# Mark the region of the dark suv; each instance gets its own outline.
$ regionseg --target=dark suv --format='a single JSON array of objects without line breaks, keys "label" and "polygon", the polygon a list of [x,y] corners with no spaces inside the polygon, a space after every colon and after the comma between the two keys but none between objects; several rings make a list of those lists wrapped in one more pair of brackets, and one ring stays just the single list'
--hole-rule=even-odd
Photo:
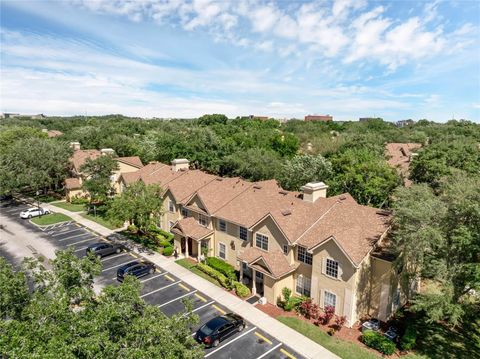
[{"label": "dark suv", "polygon": [[218,346],[220,342],[237,332],[241,332],[245,328],[246,324],[243,318],[236,314],[232,313],[230,313],[213,318],[201,327],[196,333],[195,338],[198,342],[203,344],[208,347],[214,347]]},{"label": "dark suv", "polygon": [[86,250],[86,255],[88,256],[89,252],[96,256],[100,258],[106,256],[117,253],[120,253],[124,248],[122,245],[116,244],[107,243],[103,242],[104,243],[100,242],[88,246]]},{"label": "dark suv", "polygon": [[132,275],[138,278],[142,277],[149,274],[153,274],[155,271],[155,265],[152,263],[144,261],[134,261],[124,265],[117,270],[117,281],[123,282],[125,275]]}]

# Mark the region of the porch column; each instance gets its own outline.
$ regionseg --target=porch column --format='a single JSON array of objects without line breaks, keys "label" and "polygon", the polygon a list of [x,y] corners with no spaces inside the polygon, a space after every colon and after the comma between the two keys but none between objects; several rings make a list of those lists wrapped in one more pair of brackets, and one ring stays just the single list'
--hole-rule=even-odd
[{"label": "porch column", "polygon": [[200,262],[200,259],[202,255],[201,250],[201,241],[198,241],[197,244],[197,261]]},{"label": "porch column", "polygon": [[243,262],[240,262],[240,274],[239,279],[240,283],[243,283]]},{"label": "porch column", "polygon": [[185,237],[185,255],[187,259],[189,256],[188,238],[189,237]]},{"label": "porch column", "polygon": [[252,295],[256,295],[256,270],[252,268]]}]

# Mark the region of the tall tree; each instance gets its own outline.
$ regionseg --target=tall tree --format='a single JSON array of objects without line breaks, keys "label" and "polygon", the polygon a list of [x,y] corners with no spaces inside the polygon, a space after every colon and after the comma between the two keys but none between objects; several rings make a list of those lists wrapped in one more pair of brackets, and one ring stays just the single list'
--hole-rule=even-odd
[{"label": "tall tree", "polygon": [[37,137],[19,139],[0,156],[0,192],[6,192],[14,190],[20,190],[26,186],[34,190],[43,190],[59,188],[66,177],[68,173],[69,159],[71,152],[66,143],[50,140],[52,139]]},{"label": "tall tree", "polygon": [[332,174],[332,166],[330,162],[320,155],[315,156],[307,154],[303,155],[298,155],[287,161],[283,164],[276,178],[284,189],[299,191],[300,187],[309,182],[316,181],[321,181],[328,182]]},{"label": "tall tree", "polygon": [[425,279],[424,290],[414,298],[412,309],[425,312],[432,320],[446,320],[456,326],[472,305],[479,310],[480,302],[478,295],[471,295],[480,289],[480,180],[457,173],[441,182],[438,196],[425,184],[415,185],[410,188],[399,188],[395,194],[393,232],[392,241],[398,256],[397,264],[404,276],[406,287],[410,287],[413,280],[418,276]]},{"label": "tall tree", "polygon": [[81,166],[80,170],[85,179],[82,186],[85,191],[89,193],[91,202],[105,202],[109,197],[115,193],[115,191],[112,185],[111,177],[114,171],[119,169],[118,163],[111,155],[105,155],[92,160],[93,159],[88,158],[85,163]]},{"label": "tall tree", "polygon": [[156,185],[146,185],[141,181],[130,185],[118,196],[113,199],[106,214],[111,218],[123,222],[128,221],[144,231],[151,224],[157,223],[162,213],[162,206],[163,202],[162,197],[163,192],[160,186]]},{"label": "tall tree", "polygon": [[[135,278],[128,276],[120,286],[106,286],[98,296],[92,291],[93,277],[99,270],[99,261],[93,258],[78,259],[71,250],[65,253],[57,252],[61,260],[55,260],[52,270],[47,270],[36,261],[28,261],[28,271],[34,290],[29,292],[25,272],[15,273],[5,261],[0,258],[0,272],[5,280],[0,282],[0,298],[10,298],[18,294],[18,289],[10,284],[15,283],[24,289],[22,295],[27,297],[22,303],[22,307],[15,308],[11,305],[6,317],[2,317],[0,323],[0,356],[12,358],[123,358],[184,358],[191,359],[204,357],[203,349],[192,339],[190,327],[198,318],[190,312],[192,306],[186,303],[186,311],[170,318],[166,317],[158,307],[147,305],[140,297],[140,283]],[[77,301],[77,293],[83,293],[81,302]]]}]

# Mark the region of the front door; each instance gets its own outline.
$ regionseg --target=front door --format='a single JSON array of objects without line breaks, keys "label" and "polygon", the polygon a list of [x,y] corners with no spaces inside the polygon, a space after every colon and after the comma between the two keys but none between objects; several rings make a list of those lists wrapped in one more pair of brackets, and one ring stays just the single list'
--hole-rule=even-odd
[{"label": "front door", "polygon": [[263,281],[264,283],[264,277],[263,273],[256,271],[255,276],[257,294],[263,296],[264,292],[264,286]]},{"label": "front door", "polygon": [[182,237],[181,240],[181,253],[185,253],[186,249],[186,241],[184,237]]},{"label": "front door", "polygon": [[189,237],[188,240],[189,255],[191,256],[193,252],[193,242],[192,238]]}]

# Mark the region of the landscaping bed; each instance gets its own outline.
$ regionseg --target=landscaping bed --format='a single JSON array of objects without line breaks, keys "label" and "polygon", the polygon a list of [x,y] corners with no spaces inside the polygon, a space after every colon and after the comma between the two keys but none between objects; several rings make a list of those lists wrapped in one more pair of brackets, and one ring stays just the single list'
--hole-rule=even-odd
[{"label": "landscaping bed", "polygon": [[113,222],[104,216],[104,215],[97,212],[97,213],[96,217],[93,213],[85,213],[79,214],[83,217],[87,219],[95,222],[109,229],[114,230],[119,228],[122,227],[122,223],[117,222]]},{"label": "landscaping bed", "polygon": [[73,220],[70,217],[61,213],[52,213],[50,214],[37,217],[31,219],[31,222],[37,225],[42,226],[50,225],[63,222],[69,221]]},{"label": "landscaping bed", "polygon": [[83,204],[74,204],[66,202],[56,202],[54,203],[50,203],[53,205],[60,208],[73,212],[80,212],[85,211],[85,205]]},{"label": "landscaping bed", "polygon": [[169,232],[164,231],[157,227],[152,225],[145,231],[140,231],[135,225],[129,225],[126,230],[119,232],[122,235],[126,237],[136,243],[140,244],[145,247],[151,250],[163,253],[164,255],[169,256],[173,254],[173,240],[174,236]]}]

